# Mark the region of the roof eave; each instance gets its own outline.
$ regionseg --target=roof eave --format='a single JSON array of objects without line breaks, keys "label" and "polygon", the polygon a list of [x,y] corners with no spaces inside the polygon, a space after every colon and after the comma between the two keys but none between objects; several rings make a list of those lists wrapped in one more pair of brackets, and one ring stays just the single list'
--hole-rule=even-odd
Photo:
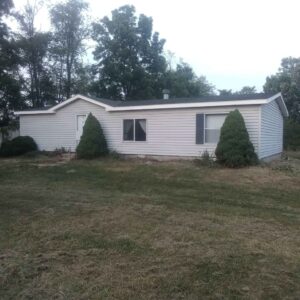
[{"label": "roof eave", "polygon": [[117,107],[106,104],[100,101],[94,100],[88,97],[79,94],[52,107],[47,110],[25,111],[16,111],[14,115],[25,115],[48,114],[55,114],[57,110],[67,105],[76,100],[81,99],[99,106],[110,112],[132,111],[145,110],[168,109],[196,108],[209,107],[241,106],[254,105],[261,105],[266,104],[274,100],[280,99],[279,104],[281,110],[283,115],[287,117],[288,116],[288,112],[283,99],[281,93],[278,93],[267,99],[262,99],[222,101],[205,102],[191,103],[163,104],[147,105],[141,105],[129,106]]},{"label": "roof eave", "polygon": [[146,105],[138,106],[110,107],[106,110],[110,112],[125,111],[148,110],[163,109],[169,109],[192,108],[213,107],[236,106],[255,105],[259,105],[266,104],[268,100],[269,99],[257,99],[255,100],[244,100],[222,101],[206,102],[190,103],[168,104]]},{"label": "roof eave", "polygon": [[55,112],[51,110],[35,110],[37,111],[31,110],[27,110],[29,111],[14,111],[14,114],[17,115],[27,115],[42,114],[55,114]]},{"label": "roof eave", "polygon": [[99,101],[97,101],[83,95],[78,94],[52,107],[47,110],[39,110],[33,111],[35,110],[25,111],[15,111],[14,114],[17,115],[26,115],[45,114],[55,114],[57,110],[79,99],[81,99],[86,101],[97,105],[102,107],[106,109],[112,106],[110,106]]}]

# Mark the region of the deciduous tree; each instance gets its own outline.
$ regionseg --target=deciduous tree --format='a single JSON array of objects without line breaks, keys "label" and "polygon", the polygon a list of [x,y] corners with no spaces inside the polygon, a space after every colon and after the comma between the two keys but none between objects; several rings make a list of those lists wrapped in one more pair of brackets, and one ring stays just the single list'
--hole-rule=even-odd
[{"label": "deciduous tree", "polygon": [[166,61],[163,55],[163,49],[165,40],[160,38],[158,33],[153,31],[153,19],[142,14],[137,18],[134,6],[125,5],[113,11],[111,18],[105,17],[98,22],[93,24],[93,38],[97,44],[94,53],[94,57],[97,62],[95,66],[98,84],[96,92],[99,96],[116,99],[144,99],[153,98],[161,96],[163,87],[162,78],[166,69]]},{"label": "deciduous tree", "polygon": [[21,80],[18,71],[19,59],[18,50],[14,40],[10,33],[10,31],[3,18],[8,15],[10,11],[13,6],[13,2],[10,0],[2,0],[0,3],[0,127],[7,126],[12,118],[13,117],[12,112],[14,109],[18,109],[22,107],[22,99],[20,89],[20,84]]},{"label": "deciduous tree", "polygon": [[76,68],[79,64],[80,57],[85,53],[86,47],[84,43],[89,34],[89,31],[86,18],[86,12],[88,5],[84,0],[69,0],[66,2],[62,2],[55,5],[50,11],[51,21],[53,29],[53,39],[51,49],[52,53],[53,71],[55,73],[57,93],[58,100],[61,101],[71,96],[74,86],[74,77],[76,72]]},{"label": "deciduous tree", "polygon": [[270,76],[266,78],[266,82],[264,86],[264,92],[281,92],[285,101],[291,117],[294,121],[300,122],[300,58],[289,57],[282,59],[281,66],[276,74]]},{"label": "deciduous tree", "polygon": [[53,103],[55,102],[55,92],[54,85],[51,78],[51,71],[49,68],[49,63],[48,59],[49,55],[49,44],[51,40],[51,34],[48,32],[37,32],[35,25],[35,20],[38,12],[41,6],[41,2],[33,1],[35,2],[27,2],[22,12],[16,14],[20,29],[17,42],[20,49],[22,67],[25,80],[25,85],[24,85],[26,97],[29,101],[31,107],[42,107],[46,104]]},{"label": "deciduous tree", "polygon": [[164,86],[171,91],[170,92],[171,97],[199,97],[214,94],[214,86],[211,85],[204,76],[198,77],[194,72],[192,68],[186,63],[180,61],[177,65],[175,70],[171,69],[167,71],[164,77]]}]

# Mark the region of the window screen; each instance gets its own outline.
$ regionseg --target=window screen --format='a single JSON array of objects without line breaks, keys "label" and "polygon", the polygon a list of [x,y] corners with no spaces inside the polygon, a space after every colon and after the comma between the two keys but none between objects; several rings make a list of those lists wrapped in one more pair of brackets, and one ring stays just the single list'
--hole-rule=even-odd
[{"label": "window screen", "polygon": [[138,141],[146,141],[146,120],[144,119],[138,119],[136,120],[135,121],[135,140]]},{"label": "window screen", "polygon": [[135,119],[137,120],[131,119],[126,119],[128,120],[123,120],[123,140],[126,141],[146,141],[146,119]]},{"label": "window screen", "polygon": [[220,130],[225,120],[226,116],[227,115],[206,115],[205,118],[205,143],[211,143],[215,144],[218,143],[220,135]]},{"label": "window screen", "polygon": [[133,141],[134,139],[134,120],[123,120],[123,140],[126,141]]}]

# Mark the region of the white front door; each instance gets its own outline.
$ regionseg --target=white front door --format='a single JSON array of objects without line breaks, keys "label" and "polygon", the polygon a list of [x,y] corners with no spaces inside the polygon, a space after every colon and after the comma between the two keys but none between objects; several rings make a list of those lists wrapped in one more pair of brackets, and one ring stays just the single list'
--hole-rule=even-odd
[{"label": "white front door", "polygon": [[83,127],[85,123],[86,119],[86,115],[77,115],[77,123],[76,138],[77,144],[79,143],[81,136],[83,132]]}]

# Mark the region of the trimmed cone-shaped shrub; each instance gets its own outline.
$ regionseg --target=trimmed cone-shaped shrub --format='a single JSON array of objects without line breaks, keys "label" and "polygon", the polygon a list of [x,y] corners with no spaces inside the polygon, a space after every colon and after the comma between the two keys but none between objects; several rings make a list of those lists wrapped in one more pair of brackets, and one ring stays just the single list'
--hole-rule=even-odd
[{"label": "trimmed cone-shaped shrub", "polygon": [[19,136],[9,141],[4,141],[1,146],[0,151],[0,156],[6,157],[22,155],[23,154],[37,150],[37,146],[34,140],[29,136]]},{"label": "trimmed cone-shaped shrub", "polygon": [[215,152],[217,161],[226,166],[233,168],[246,166],[256,164],[258,160],[252,143],[251,143],[243,117],[239,111],[235,109],[235,111],[229,113],[221,129],[220,139]]},{"label": "trimmed cone-shaped shrub", "polygon": [[90,113],[87,118],[85,124],[83,128],[83,132],[79,143],[76,149],[77,157],[85,159],[91,159],[99,157],[108,154],[108,149],[106,140],[101,126],[97,119]]}]

